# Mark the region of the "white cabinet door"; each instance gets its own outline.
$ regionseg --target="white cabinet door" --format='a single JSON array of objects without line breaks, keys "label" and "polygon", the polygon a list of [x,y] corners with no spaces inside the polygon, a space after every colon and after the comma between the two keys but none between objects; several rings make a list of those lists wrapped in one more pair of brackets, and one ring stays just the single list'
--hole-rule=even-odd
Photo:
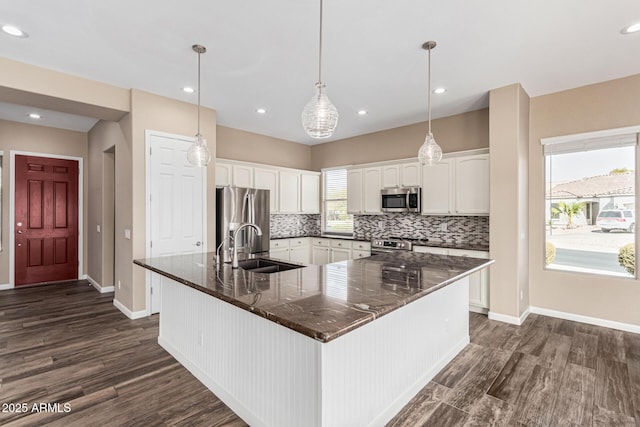
[{"label": "white cabinet door", "polygon": [[[469,276],[469,300],[470,306],[480,310],[475,311],[486,311],[489,307],[489,272],[488,268],[486,268]],[[489,252],[454,249],[449,249],[449,255],[489,259]]]},{"label": "white cabinet door", "polygon": [[401,186],[406,187],[421,187],[421,164],[418,162],[413,162],[411,163],[404,163],[400,165]]},{"label": "white cabinet door", "polygon": [[265,189],[270,191],[270,213],[278,213],[278,170],[255,168],[254,171],[255,188],[260,189]]},{"label": "white cabinet door", "polygon": [[455,179],[455,201],[456,213],[463,214],[489,214],[489,154],[456,158]]},{"label": "white cabinet door", "polygon": [[363,202],[362,211],[366,214],[374,214],[381,213],[381,196],[380,191],[382,182],[381,171],[381,167],[375,167],[373,168],[367,168],[363,169]]},{"label": "white cabinet door", "polygon": [[400,165],[390,165],[382,167],[382,188],[399,187],[400,185]]},{"label": "white cabinet door", "polygon": [[453,168],[453,160],[449,159],[444,160],[432,166],[423,165],[422,170],[422,214],[452,214],[452,190]]},{"label": "white cabinet door", "polygon": [[281,171],[279,178],[279,213],[299,213],[300,177],[299,173]]},{"label": "white cabinet door", "polygon": [[238,165],[233,165],[232,172],[232,182],[234,186],[246,188],[254,188],[253,174],[254,168],[250,166]]},{"label": "white cabinet door", "polygon": [[353,169],[347,171],[347,209],[348,213],[355,214],[362,213],[363,205],[363,169]]},{"label": "white cabinet door", "polygon": [[279,248],[277,249],[270,249],[269,253],[269,257],[272,258],[288,261],[289,259],[290,249],[288,248]]},{"label": "white cabinet door", "polygon": [[289,253],[289,260],[295,262],[305,264],[309,264],[309,246],[301,246],[297,247],[291,247]]},{"label": "white cabinet door", "polygon": [[329,263],[329,253],[330,249],[327,247],[317,246],[312,246],[311,251],[312,249],[312,264],[317,265],[324,265]]},{"label": "white cabinet door", "polygon": [[330,253],[330,261],[333,262],[345,261],[351,259],[351,250],[347,249],[343,249],[331,248]]},{"label": "white cabinet door", "polygon": [[371,255],[370,251],[353,250],[352,253],[352,258],[355,259],[368,257]]},{"label": "white cabinet door", "polygon": [[216,163],[215,168],[215,175],[216,179],[215,184],[217,187],[226,186],[230,186],[232,183],[231,175],[232,165],[224,163]]},{"label": "white cabinet door", "polygon": [[301,213],[320,213],[319,202],[319,175],[315,174],[303,174],[301,176],[301,184],[300,207]]}]

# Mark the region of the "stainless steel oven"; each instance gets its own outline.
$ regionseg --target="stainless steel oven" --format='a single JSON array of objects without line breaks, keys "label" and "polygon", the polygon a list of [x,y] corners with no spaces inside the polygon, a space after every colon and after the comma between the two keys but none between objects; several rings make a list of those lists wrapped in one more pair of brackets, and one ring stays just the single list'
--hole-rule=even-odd
[{"label": "stainless steel oven", "polygon": [[384,212],[421,212],[421,187],[398,187],[396,188],[386,188],[381,190],[381,210]]}]

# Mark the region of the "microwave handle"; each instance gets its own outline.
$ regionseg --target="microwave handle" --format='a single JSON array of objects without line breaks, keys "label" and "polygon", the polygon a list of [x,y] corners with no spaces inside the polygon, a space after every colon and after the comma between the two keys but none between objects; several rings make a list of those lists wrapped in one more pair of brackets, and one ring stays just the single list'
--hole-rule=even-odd
[{"label": "microwave handle", "polygon": [[405,196],[406,202],[406,206],[407,210],[410,209],[410,190],[407,190],[407,192]]}]

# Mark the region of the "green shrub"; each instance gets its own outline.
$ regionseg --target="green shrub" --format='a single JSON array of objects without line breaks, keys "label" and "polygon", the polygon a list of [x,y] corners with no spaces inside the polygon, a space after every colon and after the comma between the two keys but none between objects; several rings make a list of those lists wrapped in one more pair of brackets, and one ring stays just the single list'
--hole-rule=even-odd
[{"label": "green shrub", "polygon": [[556,254],[556,248],[552,243],[548,242],[546,242],[545,257],[545,265],[549,265],[550,264],[554,261]]},{"label": "green shrub", "polygon": [[634,243],[629,243],[629,244],[622,246],[619,251],[618,258],[620,265],[624,267],[630,274],[635,275],[635,256]]}]

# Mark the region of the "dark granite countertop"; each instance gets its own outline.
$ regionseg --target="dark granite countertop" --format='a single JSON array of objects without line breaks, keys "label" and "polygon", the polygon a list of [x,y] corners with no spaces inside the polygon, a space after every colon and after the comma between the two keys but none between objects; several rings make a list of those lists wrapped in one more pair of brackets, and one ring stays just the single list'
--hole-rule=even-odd
[{"label": "dark granite countertop", "polygon": [[489,246],[485,245],[466,243],[456,243],[437,241],[428,241],[423,244],[413,246],[420,246],[435,247],[451,249],[471,250],[489,252]]},{"label": "dark granite countertop", "polygon": [[303,238],[307,237],[312,238],[318,238],[337,239],[355,241],[368,242],[372,241],[370,240],[357,239],[351,236],[329,235],[301,235],[299,236],[276,237],[272,237],[270,240],[292,239],[297,238]]},{"label": "dark granite countertop", "polygon": [[187,255],[135,260],[134,263],[224,301],[322,342],[328,342],[432,292],[437,290],[491,264],[493,260],[406,252],[387,254],[381,254],[365,258],[322,265],[309,265],[301,268],[270,274],[247,271],[241,269],[233,270],[229,264],[224,264],[216,272],[213,253]]}]

